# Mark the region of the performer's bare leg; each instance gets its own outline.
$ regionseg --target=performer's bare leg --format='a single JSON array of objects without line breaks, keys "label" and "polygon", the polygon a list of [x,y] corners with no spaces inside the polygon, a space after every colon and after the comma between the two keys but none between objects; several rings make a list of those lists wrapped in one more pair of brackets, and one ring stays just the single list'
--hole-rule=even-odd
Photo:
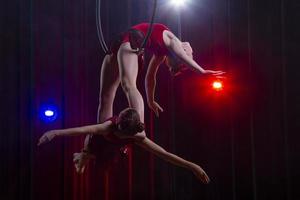
[{"label": "performer's bare leg", "polygon": [[134,53],[130,46],[130,42],[126,42],[121,45],[118,52],[118,61],[119,71],[121,83],[123,90],[126,95],[130,107],[131,107],[137,110],[140,116],[142,122],[144,122],[144,104],[143,99],[140,93],[137,88],[136,83],[136,81],[138,73],[138,54]]},{"label": "performer's bare leg", "polygon": [[[101,70],[100,79],[99,102],[98,110],[97,115],[97,123],[100,123],[109,118],[113,116],[113,104],[116,92],[120,82],[119,74],[118,70],[117,57],[113,55],[106,55],[103,61]],[[85,163],[87,162],[91,155],[90,155],[84,151],[88,152],[91,135],[87,135],[85,139],[84,144],[83,152],[79,153],[74,153],[74,159],[76,170],[79,172],[83,172]]]}]

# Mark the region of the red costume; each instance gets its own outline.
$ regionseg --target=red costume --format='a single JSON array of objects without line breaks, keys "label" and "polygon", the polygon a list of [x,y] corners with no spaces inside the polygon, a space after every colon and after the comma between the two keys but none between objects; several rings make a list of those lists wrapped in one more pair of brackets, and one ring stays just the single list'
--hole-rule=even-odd
[{"label": "red costume", "polygon": [[[167,54],[168,50],[164,43],[163,38],[163,31],[165,30],[169,30],[165,25],[156,23],[153,25],[151,34],[146,44],[145,49],[154,54],[159,56],[163,56]],[[130,41],[130,37],[131,31],[130,30],[135,30],[141,32],[145,38],[149,27],[149,23],[142,23],[132,27],[129,31],[125,32],[126,33],[121,34],[121,38],[110,47],[111,51],[113,54],[117,54],[119,48],[122,43],[128,42]]]},{"label": "red costume", "polygon": [[122,139],[116,136],[114,133],[117,129],[116,123],[117,121],[117,117],[113,117],[106,120],[107,121],[111,121],[113,124],[113,130],[103,137],[104,136],[98,135],[93,135],[93,137],[90,141],[89,148],[89,152],[97,157],[97,159],[100,163],[103,162],[108,162],[109,160],[113,160],[117,157],[120,156],[120,148],[125,147],[123,146],[131,144],[135,141],[134,140],[129,138]]},{"label": "red costume", "polygon": [[133,143],[133,139],[128,138],[124,139],[122,139],[118,137],[113,133],[116,131],[117,131],[117,125],[116,125],[118,117],[117,116],[110,118],[105,121],[110,121],[112,122],[114,127],[113,130],[103,137],[107,140],[115,144],[120,145],[125,145],[131,143]]},{"label": "red costume", "polygon": [[[104,136],[98,135],[94,135],[92,140],[90,140],[89,149],[90,153],[96,156],[96,158],[89,166],[89,172],[90,180],[92,184],[89,184],[89,191],[92,195],[92,199],[107,199],[107,195],[112,199],[129,199],[130,194],[129,193],[130,191],[126,185],[131,184],[130,179],[131,168],[130,165],[130,159],[125,152],[123,154],[120,148],[124,146],[125,144],[129,144],[133,142],[133,139],[121,139],[117,137],[114,133],[117,129],[116,123],[117,121],[117,117],[113,117],[105,121],[111,121],[114,125],[111,132]],[[115,193],[115,187],[119,189],[120,193]],[[98,138],[93,138],[95,137],[100,137]]]}]

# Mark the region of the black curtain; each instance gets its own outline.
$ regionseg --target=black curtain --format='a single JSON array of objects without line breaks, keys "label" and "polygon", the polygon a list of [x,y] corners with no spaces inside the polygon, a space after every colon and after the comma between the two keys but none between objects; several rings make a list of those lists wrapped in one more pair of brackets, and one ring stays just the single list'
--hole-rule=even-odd
[{"label": "black curtain", "polygon": [[[157,79],[157,100],[165,110],[158,119],[146,108],[146,117],[147,135],[166,149],[203,166],[212,180],[209,185],[203,185],[188,171],[173,166],[152,156],[134,146],[131,178],[133,182],[130,199],[254,199],[272,199],[285,200],[300,199],[297,186],[299,162],[298,137],[300,117],[299,58],[299,17],[300,3],[295,0],[247,0],[243,1],[231,0],[193,0],[179,12],[170,8],[164,0],[159,0],[156,21],[165,24],[184,41],[189,41],[193,47],[195,60],[204,68],[220,69],[227,72],[223,90],[216,93],[210,89],[211,78],[188,71],[175,78],[170,76],[166,67],[161,66]],[[93,195],[90,191],[94,174],[88,171],[82,177],[76,174],[72,165],[72,153],[81,150],[83,138],[60,139],[42,148],[36,148],[37,140],[43,132],[50,129],[70,127],[96,123],[96,119],[101,61],[104,55],[98,42],[96,30],[95,8],[96,1],[37,1],[31,0],[19,1],[13,0],[1,3],[1,42],[0,46],[1,66],[1,131],[0,135],[1,163],[1,188],[0,199],[93,199]],[[151,14],[152,1],[141,0],[113,1],[102,1],[102,19],[105,39],[109,41],[118,33],[137,23],[147,21]],[[58,106],[59,116],[55,122],[46,124],[39,119],[39,108],[46,103],[53,103]],[[115,114],[127,106],[126,99],[119,89],[115,104]],[[144,85],[146,66],[139,73],[138,86],[145,98]],[[111,186],[111,192],[116,194],[109,199],[122,199],[123,188]],[[115,184],[128,176],[114,177]]]}]

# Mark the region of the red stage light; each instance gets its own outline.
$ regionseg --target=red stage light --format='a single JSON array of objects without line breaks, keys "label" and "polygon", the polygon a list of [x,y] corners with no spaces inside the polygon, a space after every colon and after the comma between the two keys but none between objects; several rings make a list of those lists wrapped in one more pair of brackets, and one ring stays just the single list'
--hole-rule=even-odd
[{"label": "red stage light", "polygon": [[223,85],[221,81],[217,80],[212,83],[212,87],[215,91],[219,91],[223,89]]}]

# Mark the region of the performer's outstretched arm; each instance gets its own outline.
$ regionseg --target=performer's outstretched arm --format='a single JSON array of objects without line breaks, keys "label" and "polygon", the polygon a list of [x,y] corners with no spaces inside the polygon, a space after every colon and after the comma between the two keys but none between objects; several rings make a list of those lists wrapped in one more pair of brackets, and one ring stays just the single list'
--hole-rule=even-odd
[{"label": "performer's outstretched arm", "polygon": [[96,134],[103,135],[107,133],[110,129],[110,125],[113,123],[111,121],[107,121],[101,124],[91,125],[79,127],[64,129],[51,130],[46,132],[41,136],[39,140],[38,145],[45,144],[43,143],[49,142],[56,137],[63,136],[75,136],[91,134]]},{"label": "performer's outstretched arm", "polygon": [[172,52],[177,57],[185,64],[191,69],[199,73],[216,75],[220,75],[224,73],[225,72],[220,71],[206,70],[201,67],[197,62],[195,62],[193,58],[190,54],[192,52],[186,51],[185,51],[184,47],[187,46],[188,43],[184,42],[186,43],[181,42],[172,32],[168,31],[164,31],[163,36],[165,44],[171,53]]},{"label": "performer's outstretched arm", "polygon": [[163,61],[165,60],[165,56],[161,56],[153,55],[151,59],[148,67],[147,72],[145,79],[145,87],[147,99],[148,106],[155,112],[156,116],[160,115],[159,114],[159,112],[163,112],[163,110],[160,106],[155,100],[155,94],[156,80],[156,76],[158,68]]},{"label": "performer's outstretched arm", "polygon": [[160,146],[155,143],[146,137],[145,139],[136,141],[136,144],[140,146],[146,150],[152,153],[166,161],[178,166],[183,167],[190,170],[204,183],[209,183],[209,178],[205,172],[201,167],[196,164],[186,160],[180,157],[168,152]]}]

